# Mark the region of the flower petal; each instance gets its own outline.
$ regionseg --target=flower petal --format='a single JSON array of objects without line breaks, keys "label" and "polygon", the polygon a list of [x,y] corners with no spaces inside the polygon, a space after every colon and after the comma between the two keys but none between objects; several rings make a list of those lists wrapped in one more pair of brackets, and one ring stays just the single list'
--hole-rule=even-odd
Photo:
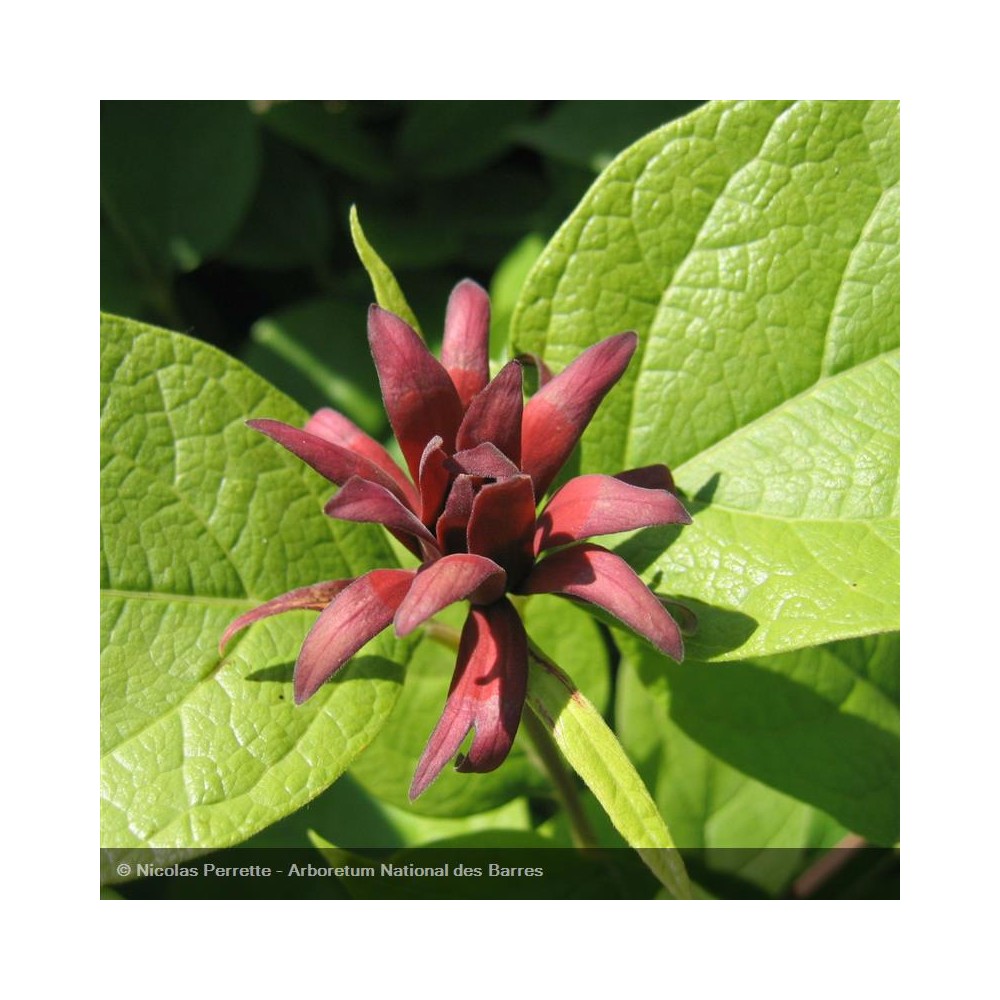
[{"label": "flower petal", "polygon": [[372,571],[358,578],[345,588],[321,614],[306,637],[299,654],[294,671],[294,699],[299,705],[310,697],[367,642],[388,625],[412,583],[416,570],[381,569]]},{"label": "flower petal", "polygon": [[678,626],[655,596],[629,566],[620,557],[597,545],[584,543],[550,554],[537,564],[519,589],[522,594],[552,593],[577,598],[603,608],[666,654],[679,662],[683,659],[683,643]]},{"label": "flower petal", "polygon": [[463,473],[475,476],[500,480],[519,475],[521,470],[491,442],[483,442],[467,450],[456,452],[448,461],[449,467],[456,473]]},{"label": "flower petal", "polygon": [[256,621],[288,611],[301,609],[322,610],[344,589],[354,581],[350,578],[319,583],[296,589],[274,598],[243,614],[230,623],[220,639],[219,646],[220,654],[235,634]]},{"label": "flower petal", "polygon": [[406,636],[430,617],[454,602],[472,597],[480,603],[490,603],[500,598],[504,591],[507,577],[503,569],[493,561],[482,556],[461,553],[447,555],[420,568],[409,591],[395,615],[395,628],[398,636]]},{"label": "flower petal", "polygon": [[364,457],[383,470],[399,486],[412,510],[416,510],[418,506],[417,491],[406,475],[389,453],[381,444],[362,430],[345,416],[329,408],[322,408],[314,413],[305,425],[305,430]]},{"label": "flower petal", "polygon": [[436,539],[414,514],[396,497],[382,486],[357,477],[352,477],[325,506],[325,513],[332,518],[355,522],[380,523],[390,530],[414,536],[426,545],[435,556],[439,553]]},{"label": "flower petal", "polygon": [[615,477],[600,475],[583,475],[572,479],[556,492],[540,516],[534,538],[535,552],[594,536],[664,524],[690,524],[692,519],[676,496],[662,489],[650,489],[628,484]]},{"label": "flower petal", "polygon": [[406,496],[394,480],[370,460],[322,437],[276,420],[266,419],[248,420],[246,425],[271,438],[291,452],[323,476],[337,485],[342,485],[349,479],[356,476],[381,485],[405,502]]},{"label": "flower petal", "polygon": [[487,386],[472,399],[458,432],[456,440],[456,448],[462,450],[470,449],[484,442],[491,442],[516,465],[520,463],[521,439],[521,424],[523,408],[522,369],[518,361],[510,361]]},{"label": "flower petal", "polygon": [[418,476],[420,495],[420,516],[425,525],[430,526],[434,524],[443,507],[451,478],[451,473],[448,468],[450,460],[442,445],[441,436],[435,436],[427,444],[421,457]]},{"label": "flower petal", "polygon": [[474,396],[486,387],[489,380],[489,338],[490,306],[487,292],[474,281],[467,279],[457,284],[450,295],[446,313],[442,351],[442,362],[453,382],[463,406],[467,407]]},{"label": "flower petal", "polygon": [[416,770],[409,792],[411,801],[421,795],[457,752],[471,728],[475,728],[475,735],[468,755],[456,763],[459,771],[485,772],[495,769],[506,759],[517,731],[524,703],[527,680],[527,640],[521,620],[510,602],[505,599],[487,606],[472,608],[462,633],[456,668],[443,714],[428,742]]},{"label": "flower petal", "polygon": [[442,437],[445,450],[451,452],[454,448],[455,435],[462,419],[464,408],[448,373],[432,355],[415,331],[400,318],[376,305],[371,305],[368,319],[368,336],[379,379],[386,411],[414,481],[418,481],[420,460],[428,441],[438,434]]},{"label": "flower petal", "polygon": [[466,552],[468,548],[467,539],[467,528],[477,487],[482,483],[481,478],[460,474],[455,479],[450,488],[444,509],[436,523],[436,531],[439,547],[442,552],[455,553]]},{"label": "flower petal", "polygon": [[637,335],[632,332],[625,332],[608,338],[589,348],[536,393],[525,405],[522,424],[522,469],[533,477],[536,496],[541,497],[569,456],[603,398],[623,373],[637,345]]},{"label": "flower petal", "polygon": [[524,474],[483,486],[475,497],[468,525],[468,551],[486,556],[503,566],[507,573],[510,587],[516,586],[530,569],[534,560],[533,539],[535,528],[535,505],[531,478]]}]

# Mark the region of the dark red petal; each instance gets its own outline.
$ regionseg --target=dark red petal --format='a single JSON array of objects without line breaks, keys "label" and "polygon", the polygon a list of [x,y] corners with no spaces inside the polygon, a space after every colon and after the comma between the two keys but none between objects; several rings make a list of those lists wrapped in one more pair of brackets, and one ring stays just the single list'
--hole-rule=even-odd
[{"label": "dark red petal", "polygon": [[380,468],[394,480],[404,494],[411,509],[416,510],[418,505],[417,492],[410,480],[384,447],[342,414],[329,408],[322,408],[312,415],[305,425],[305,430],[364,457]]},{"label": "dark red petal", "polygon": [[303,643],[294,671],[294,698],[298,705],[311,696],[367,642],[384,629],[391,621],[413,580],[416,571],[381,569],[372,571],[357,579],[341,592],[321,614]]},{"label": "dark red petal", "polygon": [[522,469],[533,477],[536,496],[541,497],[569,456],[603,398],[623,373],[637,345],[637,335],[631,331],[608,338],[589,348],[536,393],[525,405],[522,426]]},{"label": "dark red petal", "polygon": [[385,488],[369,481],[354,477],[347,482],[325,506],[326,515],[338,519],[356,522],[378,523],[395,532],[410,534],[425,543],[434,555],[438,554],[437,540],[411,511]]},{"label": "dark red petal", "polygon": [[452,554],[426,565],[419,570],[407,595],[395,615],[395,627],[398,636],[406,636],[426,620],[452,603],[472,596],[482,603],[491,603],[502,596],[506,582],[506,574],[502,568],[490,559],[478,555]]},{"label": "dark red petal", "polygon": [[527,679],[527,640],[521,620],[512,605],[506,599],[487,606],[472,608],[462,633],[456,668],[443,714],[428,742],[416,770],[409,792],[411,801],[421,795],[456,753],[470,730],[475,728],[475,735],[468,755],[458,763],[458,770],[481,772],[493,770],[507,757],[517,731],[524,703]]},{"label": "dark red petal", "polygon": [[503,566],[508,573],[510,587],[516,586],[530,569],[534,559],[533,540],[535,529],[535,501],[530,477],[524,474],[483,486],[474,500],[468,526],[468,551],[486,556]]},{"label": "dark red petal", "polygon": [[519,475],[521,470],[491,442],[484,442],[470,449],[457,452],[448,461],[449,467],[456,473],[462,473],[485,478],[504,479]]},{"label": "dark red petal", "polygon": [[490,307],[488,295],[483,288],[473,281],[467,279],[462,281],[452,290],[447,307],[442,348],[442,362],[453,382],[463,406],[468,406],[473,396],[484,388],[489,380],[489,337]]},{"label": "dark red petal", "polygon": [[534,538],[535,552],[594,536],[664,524],[690,524],[692,518],[673,494],[661,489],[649,489],[628,484],[615,477],[600,475],[584,475],[572,479],[556,492],[540,516]]},{"label": "dark red petal", "polygon": [[652,489],[664,489],[675,493],[675,484],[671,473],[668,467],[662,464],[655,464],[621,472],[615,475],[615,478],[631,485]]},{"label": "dark red petal", "polygon": [[455,479],[450,488],[444,509],[436,523],[436,533],[440,550],[447,553],[467,552],[467,530],[476,489],[481,483],[481,478],[460,474]]},{"label": "dark red petal", "polygon": [[522,381],[522,367],[517,361],[510,361],[485,388],[472,399],[457,435],[456,448],[462,450],[470,449],[484,442],[491,442],[516,465],[520,462],[521,441],[520,437],[523,406]]},{"label": "dark red petal", "polygon": [[369,309],[368,334],[372,353],[378,373],[386,411],[414,481],[418,480],[421,457],[428,442],[436,435],[441,435],[445,451],[453,451],[455,436],[465,410],[449,375],[410,326],[393,314],[373,305]]},{"label": "dark red petal", "polygon": [[349,479],[356,476],[381,485],[405,502],[406,496],[395,481],[370,460],[322,437],[276,420],[266,419],[247,420],[247,425],[271,438],[294,454],[320,474],[337,485],[342,485]]},{"label": "dark red petal", "polygon": [[659,601],[629,566],[620,557],[597,545],[583,543],[554,553],[537,563],[519,590],[523,594],[556,593],[586,601],[606,610],[666,654],[679,662],[683,659],[683,642],[677,625]]},{"label": "dark red petal", "polygon": [[442,439],[437,435],[429,441],[421,457],[418,478],[420,494],[420,515],[424,525],[432,526],[443,508],[451,479],[451,473],[448,468],[450,459],[442,447]]},{"label": "dark red petal", "polygon": [[242,629],[259,620],[293,610],[322,610],[344,589],[353,582],[351,578],[319,583],[296,589],[276,597],[236,618],[226,629],[220,639],[219,648],[221,653],[231,638]]}]

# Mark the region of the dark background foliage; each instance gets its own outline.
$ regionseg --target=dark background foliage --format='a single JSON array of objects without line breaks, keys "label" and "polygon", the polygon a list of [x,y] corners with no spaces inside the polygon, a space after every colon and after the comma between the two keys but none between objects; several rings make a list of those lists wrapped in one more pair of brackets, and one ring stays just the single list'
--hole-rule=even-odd
[{"label": "dark background foliage", "polygon": [[[392,101],[246,102],[103,102],[101,128],[101,309],[195,335],[240,358],[310,409],[332,400],[372,430],[383,430],[372,368],[363,343],[364,314],[374,295],[348,233],[348,207],[356,203],[368,239],[397,275],[430,340],[439,337],[446,296],[456,281],[469,275],[488,287],[500,264],[514,252],[514,271],[521,273],[613,156],[650,130],[693,109],[700,102]],[[506,316],[496,315],[496,336],[504,336]]]}]

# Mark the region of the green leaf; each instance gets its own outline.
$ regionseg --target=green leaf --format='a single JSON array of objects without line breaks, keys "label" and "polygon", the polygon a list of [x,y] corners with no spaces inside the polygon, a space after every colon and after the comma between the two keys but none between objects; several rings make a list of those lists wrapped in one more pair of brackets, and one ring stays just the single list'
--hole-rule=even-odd
[{"label": "green leaf", "polygon": [[501,262],[494,274],[489,288],[491,307],[490,356],[493,360],[502,358],[508,341],[511,318],[522,288],[530,270],[544,248],[544,240],[539,234],[529,234],[520,241]]},{"label": "green leaf", "polygon": [[596,710],[576,688],[571,680],[533,644],[530,648],[527,704],[549,730],[566,759],[594,794],[623,838],[636,850],[660,881],[677,898],[690,898],[691,893],[687,875],[670,833],[656,806],[615,736]]},{"label": "green leaf", "polygon": [[[695,742],[671,719],[668,700],[661,687],[649,684],[645,676],[640,677],[632,651],[624,650],[617,692],[616,718],[621,741],[654,797],[659,810],[668,817],[679,848],[684,849],[693,878],[700,883],[734,878],[769,895],[780,895],[804,867],[814,849],[835,846],[848,831],[829,816],[741,773]],[[724,881],[721,891],[732,893]]]},{"label": "green leaf", "polygon": [[358,254],[371,280],[378,304],[383,308],[394,313],[405,320],[419,333],[421,329],[418,320],[406,300],[394,275],[367,240],[361,226],[356,207],[352,205],[350,211],[350,228],[353,241]]},{"label": "green leaf", "polygon": [[[826,847],[828,837],[815,841],[815,821],[804,803],[816,807],[840,825],[876,843],[890,845],[899,840],[899,784],[898,633],[843,641],[770,657],[722,665],[669,662],[630,636],[618,636],[625,664],[620,680],[618,718],[623,741],[654,788],[681,846],[774,847],[781,846]],[[698,747],[682,749],[691,740]]]},{"label": "green leaf", "polygon": [[898,417],[899,411],[898,351],[827,378],[676,469],[677,484],[691,495],[709,498],[706,505],[695,500],[689,506],[696,524],[683,530],[644,532],[621,545],[617,551],[670,593],[691,596],[751,618],[757,626],[741,645],[731,648],[706,616],[691,652],[707,659],[733,659],[774,653],[841,638],[897,629],[899,625]]},{"label": "green leaf", "polygon": [[383,634],[303,707],[294,707],[290,678],[298,647],[315,614],[301,612],[260,622],[245,632],[220,656],[217,644],[223,629],[234,616],[286,590],[320,580],[356,576],[375,566],[394,564],[380,529],[343,526],[321,515],[331,487],[289,455],[243,425],[246,418],[261,415],[300,424],[307,414],[246,368],[217,350],[183,336],[114,317],[102,317],[102,846],[109,847],[215,848],[235,844],[306,803],[329,785],[376,735],[396,701],[409,646]]},{"label": "green leaf", "polygon": [[257,321],[251,329],[252,344],[244,353],[245,362],[267,374],[274,383],[311,409],[331,405],[348,416],[369,433],[380,438],[388,431],[388,424],[381,400],[376,372],[372,361],[364,324],[365,306],[325,297],[297,303]]},{"label": "green leaf", "polygon": [[387,804],[370,795],[347,773],[306,807],[255,835],[245,847],[300,847],[310,843],[307,833],[311,829],[319,831],[342,847],[362,850],[417,846],[439,839],[485,830],[526,830],[530,828],[530,816],[526,799],[514,799],[496,809],[457,818],[443,818],[422,816],[412,811]]},{"label": "green leaf", "polygon": [[717,102],[646,137],[614,160],[547,248],[529,277],[511,325],[514,349],[541,353],[557,371],[590,344],[622,329],[636,329],[641,344],[622,382],[606,399],[582,440],[580,470],[608,472],[660,461],[674,466],[680,486],[692,495],[693,527],[641,533],[618,550],[663,591],[699,601],[728,617],[727,636],[706,635],[711,656],[759,655],[898,628],[898,108],[890,102]]},{"label": "green leaf", "polygon": [[137,268],[152,280],[175,269],[191,270],[222,247],[233,234],[250,204],[258,177],[260,153],[257,127],[245,102],[225,101],[103,101],[101,107],[101,205],[122,243],[129,249]]}]

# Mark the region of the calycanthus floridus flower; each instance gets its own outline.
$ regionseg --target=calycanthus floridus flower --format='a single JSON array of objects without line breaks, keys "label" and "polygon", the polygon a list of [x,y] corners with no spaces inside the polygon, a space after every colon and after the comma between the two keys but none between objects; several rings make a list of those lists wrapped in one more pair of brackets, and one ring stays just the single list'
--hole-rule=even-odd
[{"label": "calycanthus floridus flower", "polygon": [[388,417],[408,467],[409,478],[381,445],[339,413],[322,408],[301,429],[267,418],[247,423],[289,450],[340,488],[324,509],[329,516],[350,521],[381,523],[422,562],[418,569],[375,569],[357,578],[323,582],[288,592],[237,618],[222,635],[221,647],[238,631],[260,619],[297,608],[322,611],[301,647],[294,671],[294,698],[300,704],[310,697],[366,643],[390,624],[404,637],[451,603],[467,600],[471,605],[460,639],[456,668],[442,715],[419,761],[410,790],[411,800],[421,794],[455,756],[471,729],[475,732],[468,754],[457,761],[459,771],[487,772],[501,765],[512,745],[525,701],[529,644],[520,616],[507,595],[557,594],[601,607],[678,662],[684,655],[679,627],[658,600],[623,559],[586,538],[655,525],[691,523],[675,493],[669,471],[662,464],[612,475],[581,475],[566,482],[536,514],[537,507],[608,391],[622,375],[638,343],[634,332],[616,334],[589,348],[554,378],[539,362],[539,391],[524,403],[521,362],[512,360],[490,381],[488,355],[489,301],[484,290],[468,279],[456,286],[448,302],[441,363],[405,321],[373,304],[368,313],[368,336]]}]

